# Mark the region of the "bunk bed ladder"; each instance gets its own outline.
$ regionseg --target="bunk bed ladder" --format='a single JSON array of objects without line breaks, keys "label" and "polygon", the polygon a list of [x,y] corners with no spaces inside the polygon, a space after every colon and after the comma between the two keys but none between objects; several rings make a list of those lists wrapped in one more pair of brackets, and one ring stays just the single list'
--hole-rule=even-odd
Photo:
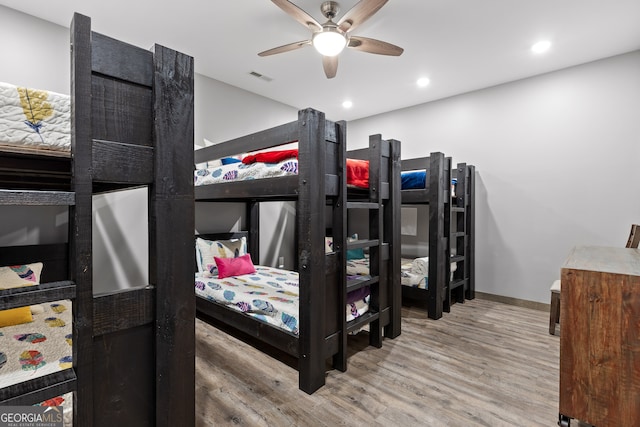
[{"label": "bunk bed ladder", "polygon": [[474,264],[474,242],[475,210],[473,201],[475,196],[474,188],[475,170],[474,166],[458,162],[456,170],[456,186],[455,203],[451,210],[453,223],[456,227],[451,232],[452,246],[455,247],[456,253],[452,258],[452,262],[457,262],[457,269],[454,273],[450,288],[450,297],[462,303],[467,299],[475,299]]},{"label": "bunk bed ladder", "polygon": [[347,210],[364,209],[368,211],[369,219],[369,238],[350,242],[346,246],[346,250],[369,249],[369,276],[356,276],[348,278],[346,282],[346,293],[355,291],[369,285],[370,295],[369,311],[347,323],[346,328],[347,333],[356,332],[365,326],[369,324],[369,331],[370,345],[377,347],[382,347],[382,323],[380,317],[380,275],[383,256],[382,251],[382,236],[380,232],[382,225],[382,202],[347,202]]},{"label": "bunk bed ladder", "polygon": [[347,243],[346,250],[369,249],[369,276],[353,277],[346,282],[346,293],[368,286],[370,291],[368,312],[347,323],[346,333],[356,332],[368,324],[370,345],[381,348],[384,325],[390,323],[390,313],[388,309],[382,310],[388,300],[387,281],[380,278],[384,270],[383,264],[389,253],[383,255],[383,250],[389,250],[389,246],[384,243],[384,217],[384,193],[389,191],[383,185],[385,172],[384,167],[383,157],[389,157],[389,143],[382,140],[381,135],[377,134],[369,136],[369,186],[367,198],[358,201],[352,200],[347,203],[347,210],[368,210],[368,239],[359,240]]},{"label": "bunk bed ladder", "polygon": [[467,192],[468,179],[467,176],[467,167],[465,163],[457,163],[456,177],[454,205],[451,209],[451,213],[452,217],[451,222],[456,225],[451,232],[452,245],[455,249],[456,253],[452,256],[451,261],[457,263],[457,268],[453,275],[450,287],[450,298],[457,302],[464,303],[465,295],[469,285],[468,232],[467,213],[468,215]]}]

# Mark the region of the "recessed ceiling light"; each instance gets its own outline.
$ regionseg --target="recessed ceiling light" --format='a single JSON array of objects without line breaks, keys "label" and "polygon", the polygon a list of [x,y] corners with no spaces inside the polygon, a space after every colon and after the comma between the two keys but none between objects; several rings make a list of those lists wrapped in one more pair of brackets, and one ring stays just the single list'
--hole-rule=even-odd
[{"label": "recessed ceiling light", "polygon": [[425,87],[429,85],[430,81],[430,79],[426,77],[421,77],[423,78],[419,78],[416,83],[418,86],[419,87]]},{"label": "recessed ceiling light", "polygon": [[352,101],[348,100],[347,100],[342,103],[343,108],[348,109],[352,107],[353,105]]},{"label": "recessed ceiling light", "polygon": [[543,40],[536,43],[531,47],[531,51],[537,54],[543,53],[547,51],[548,51],[551,46],[551,42],[547,40]]}]

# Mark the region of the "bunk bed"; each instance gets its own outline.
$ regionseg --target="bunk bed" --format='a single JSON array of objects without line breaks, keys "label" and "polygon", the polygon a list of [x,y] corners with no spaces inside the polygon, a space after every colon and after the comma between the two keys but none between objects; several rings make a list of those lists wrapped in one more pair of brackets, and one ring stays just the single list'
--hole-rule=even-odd
[{"label": "bunk bed", "polygon": [[[274,153],[273,148],[296,141],[298,148],[293,157],[286,157],[278,168],[289,172],[283,176],[244,180],[237,180],[243,169],[254,166],[239,166],[239,173],[217,165],[204,172],[196,167],[195,178],[199,182],[203,176],[216,175],[227,178],[217,183],[195,184],[195,198],[197,202],[246,202],[247,246],[252,260],[259,260],[259,203],[263,201],[287,200],[296,202],[296,263],[299,307],[294,329],[274,327],[243,312],[231,309],[225,304],[211,300],[196,291],[196,305],[199,318],[273,355],[273,349],[279,350],[281,360],[292,359],[299,372],[299,389],[311,394],[325,383],[326,359],[332,358],[335,369],[346,370],[347,333],[369,325],[371,345],[382,346],[382,335],[392,338],[400,334],[400,310],[388,298],[387,280],[378,277],[347,282],[346,250],[369,248],[382,263],[383,240],[374,238],[353,242],[346,242],[346,213],[348,208],[358,208],[382,212],[380,204],[368,199],[374,193],[376,200],[388,199],[391,190],[387,172],[381,173],[375,163],[371,168],[368,184],[359,183],[364,189],[347,189],[347,177],[351,172],[345,149],[346,123],[326,121],[323,113],[310,109],[299,111],[298,120],[250,135],[197,150],[194,158],[198,165],[217,159],[226,159],[238,153]],[[369,311],[348,322],[345,311],[349,291],[361,291],[366,285],[371,288]],[[399,160],[399,144],[380,141],[373,149],[377,153],[370,158],[381,159],[389,168],[391,152]],[[349,201],[347,194],[358,192],[361,198],[358,202]],[[331,222],[331,237],[325,235],[325,226]],[[203,281],[196,281],[196,288],[206,286]],[[381,148],[386,146],[386,156],[381,156]],[[327,252],[328,237],[332,245]],[[249,176],[265,176],[261,172]],[[379,270],[372,270],[371,275],[378,274]],[[289,150],[275,150],[279,153]]]},{"label": "bunk bed", "polygon": [[[0,405],[29,405],[60,402],[57,396],[73,393],[73,425],[173,425],[194,423],[195,363],[195,305],[192,293],[177,284],[190,279],[192,272],[187,266],[192,240],[184,237],[194,226],[193,188],[192,175],[188,170],[193,163],[193,58],[157,45],[150,52],[91,31],[91,18],[75,13],[71,26],[71,95],[68,102],[70,114],[68,148],[56,150],[18,147],[12,141],[0,146],[0,205],[32,207],[55,205],[68,207],[68,243],[6,247],[0,248],[0,266],[32,265],[41,262],[42,272],[39,283],[0,290],[0,310],[43,305],[71,316],[70,344],[72,353],[58,371],[0,387]],[[141,186],[147,187],[149,196],[149,286],[96,295],[93,291],[92,222],[92,195],[107,191],[116,191]],[[27,333],[24,338],[37,346],[43,337]],[[46,98],[39,98],[40,107],[48,108]],[[176,394],[183,398],[176,401],[170,397]],[[30,95],[47,91],[25,91]],[[40,125],[34,120],[35,133]]]},{"label": "bunk bed", "polygon": [[405,300],[426,304],[429,318],[439,319],[444,311],[448,312],[453,301],[463,302],[464,298],[473,299],[475,286],[473,277],[474,265],[474,207],[473,203],[474,193],[474,167],[463,163],[457,165],[457,169],[452,169],[452,160],[440,152],[434,152],[428,157],[402,160],[402,186],[401,195],[403,205],[429,205],[429,217],[423,220],[429,225],[428,257],[402,259],[402,295]]}]

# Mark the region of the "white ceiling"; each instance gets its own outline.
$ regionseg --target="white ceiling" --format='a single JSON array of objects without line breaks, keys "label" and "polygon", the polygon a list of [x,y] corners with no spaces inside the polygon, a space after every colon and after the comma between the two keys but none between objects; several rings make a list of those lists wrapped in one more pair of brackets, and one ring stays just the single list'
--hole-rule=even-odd
[{"label": "white ceiling", "polygon": [[[635,50],[640,49],[640,0],[391,0],[370,19],[355,30],[352,34],[383,40],[405,48],[401,57],[389,57],[348,50],[340,54],[337,77],[328,81],[324,75],[320,55],[311,47],[267,57],[258,57],[257,53],[270,48],[310,38],[310,32],[268,0],[231,0],[225,1],[105,0],[0,0],[0,4],[68,27],[74,11],[91,17],[94,30],[142,47],[149,47],[156,43],[187,53],[195,58],[196,72],[298,108],[312,107],[325,112],[331,120],[351,120],[463,93]],[[325,19],[320,12],[321,0],[296,0],[293,2],[322,23]],[[528,48],[541,38],[553,41],[552,49],[545,55],[533,55]],[[338,18],[355,4],[358,0],[342,0]],[[421,76],[429,77],[432,84],[419,90],[415,82]],[[268,82],[249,75],[252,70],[274,79]],[[353,102],[353,107],[346,111],[341,105],[346,98]]]}]

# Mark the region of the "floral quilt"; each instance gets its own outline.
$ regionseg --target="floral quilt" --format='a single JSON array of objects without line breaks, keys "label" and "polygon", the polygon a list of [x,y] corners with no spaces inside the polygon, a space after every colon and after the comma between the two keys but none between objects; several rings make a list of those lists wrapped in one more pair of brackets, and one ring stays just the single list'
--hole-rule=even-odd
[{"label": "floral quilt", "polygon": [[32,322],[0,328],[0,388],[39,377],[72,367],[72,312],[71,301],[65,300],[40,304],[32,307],[33,318]]},{"label": "floral quilt", "polygon": [[[207,277],[206,273],[195,273],[195,291],[197,296],[216,302],[297,335],[299,330],[299,277],[297,272],[256,265],[256,273],[218,279],[217,276]],[[352,295],[346,306],[346,320],[350,321],[367,312],[369,307],[369,295],[368,290],[360,295]],[[363,292],[362,288],[354,292]]]},{"label": "floral quilt", "polygon": [[298,160],[294,158],[289,158],[277,163],[263,163],[259,162],[247,164],[241,162],[211,167],[206,169],[194,170],[194,184],[195,186],[237,181],[270,178],[289,175],[297,175],[298,171]]},{"label": "floral quilt", "polygon": [[256,265],[254,274],[229,277],[219,280],[217,276],[207,277],[197,273],[195,280],[195,291],[197,296],[225,305],[230,308],[247,314],[272,325],[297,335],[299,326],[299,280],[298,273],[270,267]]},{"label": "floral quilt", "polygon": [[16,86],[0,82],[0,145],[4,148],[16,148],[21,151],[46,150],[52,150],[56,152],[70,152],[70,132],[70,97],[59,93]]}]

